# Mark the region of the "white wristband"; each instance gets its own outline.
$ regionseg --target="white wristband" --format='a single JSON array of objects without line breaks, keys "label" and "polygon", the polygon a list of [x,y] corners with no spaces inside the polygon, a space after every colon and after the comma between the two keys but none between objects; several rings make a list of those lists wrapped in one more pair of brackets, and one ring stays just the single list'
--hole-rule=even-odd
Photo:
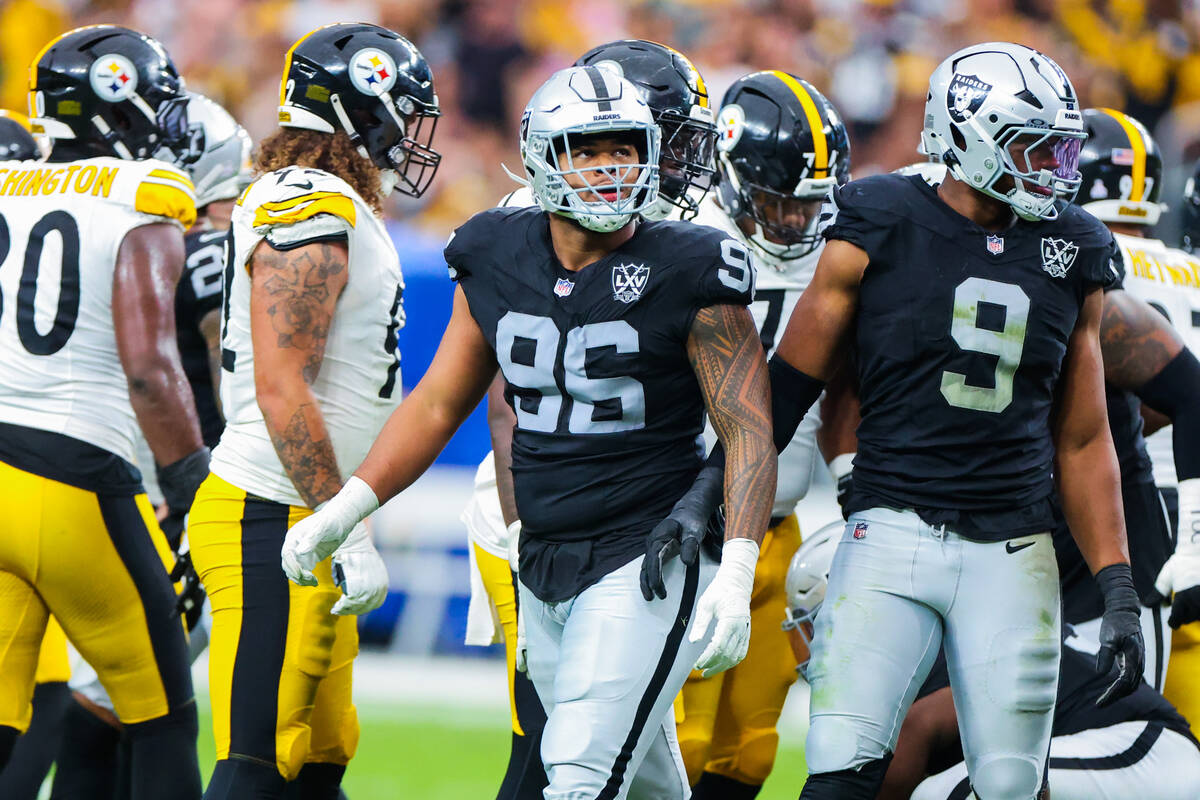
[{"label": "white wristband", "polygon": [[843,477],[853,471],[853,460],[856,454],[854,453],[847,453],[836,456],[829,464],[828,467],[836,484]]},{"label": "white wristband", "polygon": [[750,539],[746,538],[734,538],[724,542],[720,566],[718,572],[727,581],[745,593],[749,597],[753,587],[754,575],[759,553],[759,544]]},{"label": "white wristband", "polygon": [[1178,495],[1178,538],[1175,553],[1193,553],[1200,554],[1200,478],[1194,478],[1180,481],[1177,489]]},{"label": "white wristband", "polygon": [[344,523],[343,528],[349,529],[376,510],[379,505],[378,497],[368,484],[356,476],[351,476],[337,494],[329,500],[317,506],[315,510],[324,511]]},{"label": "white wristband", "polygon": [[519,567],[518,547],[521,530],[521,522],[519,519],[507,526],[507,549],[510,568],[513,572],[517,572]]}]

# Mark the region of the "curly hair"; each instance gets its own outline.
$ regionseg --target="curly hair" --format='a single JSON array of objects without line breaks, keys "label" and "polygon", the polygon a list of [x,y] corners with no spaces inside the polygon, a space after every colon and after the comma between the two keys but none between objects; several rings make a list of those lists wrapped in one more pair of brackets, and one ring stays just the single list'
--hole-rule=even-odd
[{"label": "curly hair", "polygon": [[361,155],[345,133],[340,131],[332,134],[306,129],[282,127],[261,142],[256,157],[255,170],[259,175],[292,166],[320,169],[335,175],[348,183],[377,214],[381,213],[380,172],[375,164]]}]

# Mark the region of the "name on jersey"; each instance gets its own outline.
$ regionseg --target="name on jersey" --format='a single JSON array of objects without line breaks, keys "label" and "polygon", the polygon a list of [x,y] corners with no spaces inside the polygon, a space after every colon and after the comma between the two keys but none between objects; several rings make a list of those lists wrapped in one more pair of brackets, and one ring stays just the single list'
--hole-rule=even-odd
[{"label": "name on jersey", "polygon": [[108,197],[120,167],[73,166],[47,169],[18,169],[0,168],[0,196],[24,196],[74,193]]},{"label": "name on jersey", "polygon": [[1165,284],[1195,288],[1200,288],[1200,262],[1181,253],[1174,262],[1159,258],[1153,253],[1138,249],[1126,249],[1130,276],[1136,277]]}]

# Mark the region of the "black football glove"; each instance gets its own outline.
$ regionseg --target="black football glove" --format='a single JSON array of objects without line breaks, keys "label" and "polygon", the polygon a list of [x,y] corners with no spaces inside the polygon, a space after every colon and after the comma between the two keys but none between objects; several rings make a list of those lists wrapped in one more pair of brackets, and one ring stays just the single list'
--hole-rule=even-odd
[{"label": "black football glove", "polygon": [[695,564],[706,532],[723,499],[724,471],[707,465],[701,470],[693,484],[676,503],[668,516],[657,524],[648,536],[646,553],[640,573],[640,585],[643,596],[648,601],[658,598],[665,599],[667,595],[662,569],[670,559],[679,556],[685,565]]},{"label": "black football glove", "polygon": [[1097,671],[1106,675],[1116,666],[1117,676],[1096,701],[1097,707],[1104,707],[1133,692],[1142,680],[1145,663],[1144,644],[1140,621],[1140,603],[1134,587],[1130,565],[1117,563],[1107,566],[1095,575],[1104,596],[1104,609],[1099,637],[1100,646],[1097,656]]},{"label": "black football glove", "polygon": [[170,580],[174,583],[182,581],[175,608],[175,616],[183,616],[188,632],[194,630],[199,621],[206,596],[206,592],[193,565],[188,549],[179,552],[174,566],[170,574]]},{"label": "black football glove", "polygon": [[172,513],[182,515],[187,513],[190,508],[197,490],[209,473],[210,453],[208,447],[202,447],[187,456],[165,466],[156,466],[157,478],[165,502]]}]

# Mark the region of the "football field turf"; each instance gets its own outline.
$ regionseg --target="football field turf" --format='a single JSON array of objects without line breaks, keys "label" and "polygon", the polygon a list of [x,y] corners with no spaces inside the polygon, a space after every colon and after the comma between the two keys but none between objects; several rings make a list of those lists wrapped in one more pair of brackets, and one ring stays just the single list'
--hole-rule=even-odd
[{"label": "football field turf", "polygon": [[[503,726],[504,717],[491,708],[472,714],[459,709],[386,703],[359,707],[361,735],[356,756],[343,783],[349,800],[399,800],[406,797],[427,800],[493,800],[507,762],[509,731]],[[793,800],[798,796],[805,773],[801,736],[798,741],[781,747],[775,769],[760,796],[761,800]],[[212,768],[213,746],[207,703],[201,702],[200,762],[206,779]]]}]

